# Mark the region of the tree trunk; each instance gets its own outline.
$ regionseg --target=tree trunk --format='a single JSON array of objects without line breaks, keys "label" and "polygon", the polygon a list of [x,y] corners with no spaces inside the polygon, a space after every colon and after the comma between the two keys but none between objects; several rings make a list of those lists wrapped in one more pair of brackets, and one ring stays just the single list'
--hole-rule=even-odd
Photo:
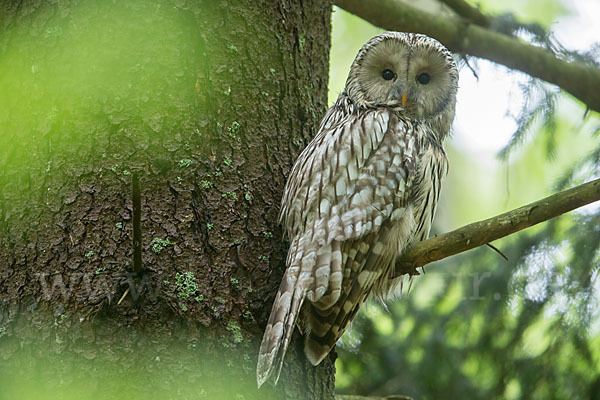
[{"label": "tree trunk", "polygon": [[304,359],[298,334],[289,349],[279,385],[256,390],[255,366],[258,347],[283,270],[286,251],[277,217],[284,181],[296,156],[311,138],[325,109],[330,37],[330,2],[317,0],[205,1],[180,0],[91,2],[12,1],[1,4],[0,40],[0,398],[205,398],[210,399],[333,398],[333,355],[315,369]]}]

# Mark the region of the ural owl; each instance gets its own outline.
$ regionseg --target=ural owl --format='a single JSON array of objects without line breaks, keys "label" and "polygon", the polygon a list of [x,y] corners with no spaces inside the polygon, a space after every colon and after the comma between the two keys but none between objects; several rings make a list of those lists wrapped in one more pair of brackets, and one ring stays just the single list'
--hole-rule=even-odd
[{"label": "ural owl", "polygon": [[286,270],[272,308],[260,349],[257,368],[258,386],[262,385],[269,376],[279,356],[279,371],[294,328],[298,324],[305,337],[305,355],[313,365],[319,364],[333,348],[369,294],[385,298],[395,286],[391,277],[397,258],[409,243],[423,240],[428,237],[440,192],[441,182],[447,171],[448,163],[442,144],[449,132],[455,110],[458,75],[452,54],[436,40],[420,34],[387,32],[372,39],[361,48],[352,64],[345,88],[323,119],[317,135],[301,154],[292,169],[283,194],[280,218],[286,229],[290,242]]}]

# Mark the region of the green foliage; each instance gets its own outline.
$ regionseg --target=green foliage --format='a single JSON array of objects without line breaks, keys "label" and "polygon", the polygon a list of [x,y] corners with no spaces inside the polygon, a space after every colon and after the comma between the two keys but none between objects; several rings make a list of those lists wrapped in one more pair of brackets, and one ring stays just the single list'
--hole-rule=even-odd
[{"label": "green foliage", "polygon": [[424,277],[418,277],[410,294],[404,294],[400,301],[391,304],[389,314],[379,305],[371,304],[357,319],[350,334],[344,337],[338,361],[338,388],[350,393],[377,394],[399,393],[425,399],[452,398],[490,399],[495,398],[521,398],[525,393],[541,399],[559,398],[582,399],[598,377],[600,369],[600,354],[598,324],[598,281],[600,258],[600,229],[589,229],[600,224],[599,215],[576,215],[568,217],[569,224],[552,221],[534,235],[522,234],[501,248],[511,260],[510,265],[488,249],[480,249],[433,266]]}]

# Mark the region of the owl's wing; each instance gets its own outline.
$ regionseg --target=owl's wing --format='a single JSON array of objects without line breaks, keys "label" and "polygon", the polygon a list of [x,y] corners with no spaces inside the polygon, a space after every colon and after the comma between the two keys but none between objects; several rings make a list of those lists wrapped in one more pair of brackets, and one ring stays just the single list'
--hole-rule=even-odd
[{"label": "owl's wing", "polygon": [[288,179],[282,202],[281,220],[285,223],[290,240],[286,271],[274,303],[261,346],[257,371],[259,387],[268,377],[278,354],[282,362],[293,330],[296,318],[306,297],[313,303],[320,302],[335,303],[340,296],[342,285],[342,245],[344,241],[356,239],[379,230],[383,222],[391,217],[393,213],[401,214],[406,203],[412,179],[409,175],[415,161],[416,146],[411,124],[398,118],[394,113],[386,110],[373,110],[359,114],[343,114],[328,113],[321,126],[321,131],[300,155]]},{"label": "owl's wing", "polygon": [[284,193],[280,218],[286,226],[290,239],[310,235],[310,240],[322,245],[338,240],[355,239],[380,228],[382,222],[391,216],[395,204],[402,203],[401,197],[408,192],[406,185],[411,185],[411,179],[407,175],[415,161],[416,140],[411,123],[400,119],[392,112],[385,110],[373,110],[360,114],[352,114],[324,128],[302,153],[292,170]]}]

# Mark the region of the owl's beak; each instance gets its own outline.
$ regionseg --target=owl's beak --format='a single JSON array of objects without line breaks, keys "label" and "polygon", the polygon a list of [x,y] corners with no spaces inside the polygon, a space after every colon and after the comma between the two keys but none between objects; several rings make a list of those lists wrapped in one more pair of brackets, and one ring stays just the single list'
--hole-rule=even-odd
[{"label": "owl's beak", "polygon": [[406,107],[407,101],[407,94],[405,93],[403,93],[401,97],[401,103],[402,107]]}]

